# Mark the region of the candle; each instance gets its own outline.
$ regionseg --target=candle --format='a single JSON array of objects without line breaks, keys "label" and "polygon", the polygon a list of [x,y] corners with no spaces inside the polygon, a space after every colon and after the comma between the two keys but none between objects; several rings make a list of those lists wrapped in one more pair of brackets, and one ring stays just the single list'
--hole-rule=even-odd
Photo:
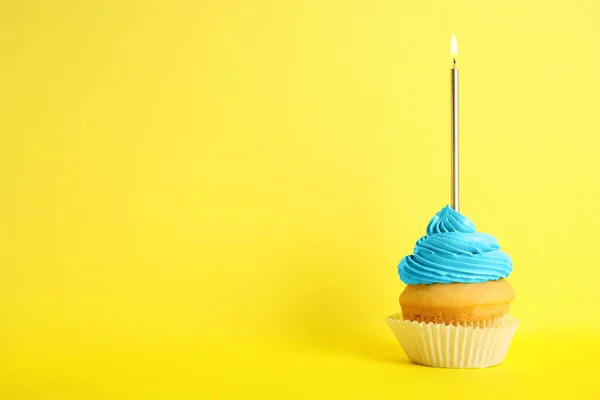
[{"label": "candle", "polygon": [[458,48],[455,35],[453,35],[451,41],[451,54],[453,57],[453,65],[451,71],[451,138],[452,148],[451,167],[451,207],[458,212],[459,210],[459,125],[458,84],[458,70],[456,66],[456,59],[455,57],[458,53]]}]

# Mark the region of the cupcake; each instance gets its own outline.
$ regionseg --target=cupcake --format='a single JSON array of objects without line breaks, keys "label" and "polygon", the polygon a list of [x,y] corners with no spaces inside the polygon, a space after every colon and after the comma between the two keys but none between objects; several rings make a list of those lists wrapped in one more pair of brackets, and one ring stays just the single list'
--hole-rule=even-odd
[{"label": "cupcake", "polygon": [[491,235],[477,232],[473,223],[466,217],[447,205],[432,218],[427,227],[425,236],[417,241],[413,254],[403,258],[398,265],[399,277],[407,286],[400,296],[401,313],[388,317],[387,321],[410,360],[416,363],[436,367],[459,368],[480,368],[500,364],[504,359],[518,324],[516,319],[508,315],[510,305],[515,297],[512,287],[505,279],[512,271],[512,259],[501,250],[496,239]]}]

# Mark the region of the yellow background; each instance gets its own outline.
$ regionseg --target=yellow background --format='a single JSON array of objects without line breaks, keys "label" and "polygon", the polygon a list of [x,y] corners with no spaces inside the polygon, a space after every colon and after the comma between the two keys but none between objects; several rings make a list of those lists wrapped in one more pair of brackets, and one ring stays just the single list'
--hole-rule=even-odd
[{"label": "yellow background", "polygon": [[[595,371],[600,352],[598,271],[600,102],[600,7],[593,1],[250,1],[12,1],[0,3],[0,257],[0,399],[177,398],[393,398],[425,395],[464,398],[566,394],[592,398],[600,397]],[[410,252],[432,215],[449,202],[449,43],[455,32],[460,49],[462,209],[481,231],[493,233],[515,262],[510,281],[518,293],[512,311],[522,322],[504,365],[475,371],[438,370],[410,365],[385,322],[385,316],[400,311],[397,299],[403,287],[395,271],[399,259]]]}]

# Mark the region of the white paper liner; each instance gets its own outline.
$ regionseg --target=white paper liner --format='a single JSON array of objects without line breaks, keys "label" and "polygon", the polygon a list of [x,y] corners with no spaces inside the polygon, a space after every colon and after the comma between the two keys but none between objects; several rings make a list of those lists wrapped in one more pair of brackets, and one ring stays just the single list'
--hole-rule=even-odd
[{"label": "white paper liner", "polygon": [[389,316],[386,320],[410,360],[415,363],[434,367],[451,368],[482,368],[497,365],[503,362],[519,322],[516,318],[507,315],[492,321],[485,327],[461,326],[431,323],[404,321],[401,313]]}]

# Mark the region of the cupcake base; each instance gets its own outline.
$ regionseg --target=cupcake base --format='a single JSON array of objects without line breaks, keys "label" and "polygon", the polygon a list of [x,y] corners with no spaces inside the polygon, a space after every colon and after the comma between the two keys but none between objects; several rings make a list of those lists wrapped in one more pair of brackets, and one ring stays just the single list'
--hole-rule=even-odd
[{"label": "cupcake base", "polygon": [[507,315],[487,322],[484,327],[476,326],[452,325],[411,321],[404,321],[401,313],[389,316],[386,320],[410,360],[415,363],[428,366],[446,368],[483,368],[497,365],[503,362],[519,322],[516,318]]},{"label": "cupcake base", "polygon": [[399,301],[404,319],[419,322],[458,325],[463,325],[472,321],[482,322],[502,317],[509,312],[510,306],[515,297],[514,288],[504,279],[474,283],[445,283],[423,284],[408,284],[400,296]]}]

